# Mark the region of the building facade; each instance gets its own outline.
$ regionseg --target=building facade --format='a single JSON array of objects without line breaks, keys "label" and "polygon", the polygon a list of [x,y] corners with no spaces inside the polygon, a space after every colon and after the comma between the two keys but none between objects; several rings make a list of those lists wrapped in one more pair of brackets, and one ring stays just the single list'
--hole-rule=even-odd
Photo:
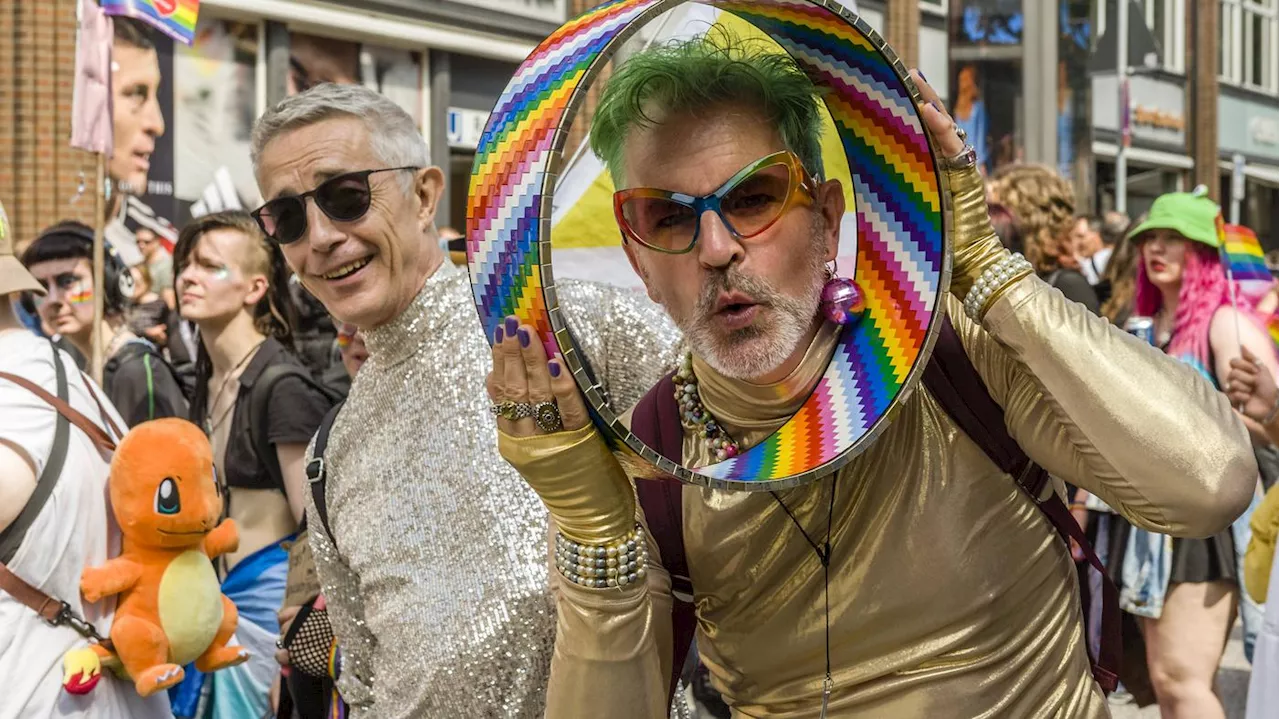
[{"label": "building facade", "polygon": [[1231,219],[1254,228],[1268,249],[1276,248],[1280,149],[1278,74],[1277,0],[1128,0],[1128,83],[1118,82],[1118,0],[939,0],[948,23],[952,113],[975,141],[984,169],[992,173],[1008,162],[1037,162],[1055,167],[1077,187],[1077,205],[1082,211],[1101,212],[1117,207],[1116,155],[1124,148],[1126,209],[1132,217],[1144,212],[1159,194],[1205,184]]},{"label": "building facade", "polygon": [[[1137,215],[1160,193],[1206,183],[1231,217],[1254,228],[1269,248],[1276,247],[1280,148],[1277,0],[1130,0],[1128,101],[1123,103],[1116,70],[1117,0],[862,0],[851,5],[896,48],[906,65],[920,67],[974,143],[987,173],[1011,162],[1038,162],[1055,167],[1074,182],[1082,211],[1103,211],[1116,206],[1115,156],[1125,147],[1127,210]],[[471,160],[488,112],[524,55],[566,18],[596,4],[590,0],[203,0],[195,47],[162,42],[160,103],[167,127],[153,154],[142,219],[171,232],[197,212],[259,200],[248,164],[248,128],[267,106],[315,81],[359,82],[386,93],[418,119],[436,162],[447,172],[449,197],[440,210],[440,225],[463,228]],[[0,0],[0,194],[20,239],[61,218],[91,219],[93,202],[79,190],[93,178],[92,158],[68,147],[75,46],[75,0]],[[589,105],[568,140],[571,147],[581,141]]]},{"label": "building facade", "polygon": [[[236,206],[252,208],[260,201],[249,162],[249,130],[263,110],[288,95],[320,82],[357,83],[372,87],[404,107],[420,124],[436,163],[446,171],[449,196],[439,211],[439,225],[461,228],[465,221],[465,200],[475,146],[487,115],[521,60],[568,16],[568,0],[467,0],[463,2],[404,0],[347,0],[341,4],[306,0],[202,0],[196,42],[190,47],[156,37],[162,81],[157,96],[165,126],[152,154],[146,190],[140,197],[144,210],[130,217],[130,226],[149,225],[170,236],[195,214]],[[20,242],[62,218],[92,221],[91,185],[95,170],[93,156],[68,147],[75,52],[75,0],[24,1],[0,0],[0,194]]]}]

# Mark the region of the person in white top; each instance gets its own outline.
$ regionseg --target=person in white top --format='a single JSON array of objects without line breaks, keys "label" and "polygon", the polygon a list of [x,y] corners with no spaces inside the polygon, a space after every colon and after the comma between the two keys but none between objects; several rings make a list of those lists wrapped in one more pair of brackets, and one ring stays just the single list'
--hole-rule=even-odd
[{"label": "person in white top", "polygon": [[[119,549],[120,536],[108,509],[106,487],[110,460],[85,433],[72,424],[66,424],[64,455],[55,437],[60,415],[48,402],[11,380],[0,378],[0,547],[9,546],[3,559],[8,571],[39,591],[68,604],[71,611],[91,623],[102,636],[108,634],[114,603],[84,602],[78,589],[83,568],[102,564]],[[172,716],[166,695],[140,699],[131,683],[115,679],[108,671],[90,693],[75,696],[63,690],[62,658],[68,651],[86,646],[86,641],[70,625],[53,626],[10,592],[0,588],[0,719],[84,718],[89,719],[158,719]],[[103,392],[80,373],[71,357],[21,326],[11,306],[21,292],[42,292],[42,288],[13,255],[12,238],[0,207],[0,371],[27,380],[55,396],[62,394],[73,408],[110,434],[110,424],[125,426],[115,410],[97,403]],[[39,501],[41,480],[53,484],[47,499],[23,513],[29,501]],[[46,467],[57,467],[61,455],[61,472],[46,475]]]}]

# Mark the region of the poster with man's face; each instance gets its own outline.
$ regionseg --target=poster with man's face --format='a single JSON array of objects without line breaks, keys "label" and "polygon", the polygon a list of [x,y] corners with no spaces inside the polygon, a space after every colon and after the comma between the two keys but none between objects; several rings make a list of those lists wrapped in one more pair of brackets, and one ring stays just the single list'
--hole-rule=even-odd
[{"label": "poster with man's face", "polygon": [[[250,134],[258,113],[256,65],[260,51],[258,25],[202,16],[192,47],[148,31],[146,49],[118,40],[113,45],[113,102],[114,151],[107,172],[121,201],[107,235],[128,259],[135,256],[134,233],[141,228],[151,229],[170,249],[179,229],[196,216],[227,209],[253,209],[261,203],[250,160]],[[423,120],[423,65],[420,53],[292,32],[287,90],[291,95],[323,82],[362,84],[384,94],[401,106],[421,125]]]},{"label": "poster with man's face", "polygon": [[154,48],[142,49],[117,39],[113,46],[113,115],[115,146],[108,173],[122,199],[108,237],[128,255],[134,233],[141,228],[151,229],[170,248],[181,225],[206,212],[256,206],[258,197],[249,159],[249,136],[256,113],[256,61],[258,53],[258,25],[202,17],[193,47],[180,44],[156,32],[146,36]]},{"label": "poster with man's face", "polygon": [[173,204],[173,165],[174,139],[169,126],[172,115],[172,79],[173,41],[139,22],[117,19],[117,23],[130,23],[133,32],[117,32],[112,47],[112,90],[113,150],[106,166],[115,216],[106,228],[107,238],[128,263],[138,259],[133,233],[140,227],[147,227],[170,243],[177,237],[172,221],[176,214]]}]

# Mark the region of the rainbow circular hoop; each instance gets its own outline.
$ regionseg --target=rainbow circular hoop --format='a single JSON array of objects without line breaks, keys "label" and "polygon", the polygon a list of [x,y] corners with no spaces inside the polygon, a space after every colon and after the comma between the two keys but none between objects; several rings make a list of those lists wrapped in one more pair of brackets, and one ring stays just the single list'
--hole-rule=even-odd
[{"label": "rainbow circular hoop", "polygon": [[649,476],[669,475],[696,485],[752,491],[785,489],[830,473],[870,446],[916,386],[931,352],[949,282],[950,256],[946,239],[950,224],[949,194],[917,106],[919,93],[897,56],[863,20],[837,4],[820,0],[717,1],[706,3],[742,18],[766,33],[827,90],[826,105],[835,123],[853,177],[857,236],[855,277],[867,297],[863,321],[845,327],[827,370],[802,408],[772,436],[736,457],[697,469],[675,465],[638,440],[619,420],[583,366],[588,361],[572,344],[557,298],[551,263],[551,201],[570,122],[583,104],[592,81],[621,44],[642,25],[685,0],[619,0],[595,8],[570,21],[544,40],[519,68],[492,112],[478,146],[468,200],[467,253],[475,303],[488,338],[508,314],[536,328],[544,342],[557,344],[594,412],[593,418],[629,470]]}]

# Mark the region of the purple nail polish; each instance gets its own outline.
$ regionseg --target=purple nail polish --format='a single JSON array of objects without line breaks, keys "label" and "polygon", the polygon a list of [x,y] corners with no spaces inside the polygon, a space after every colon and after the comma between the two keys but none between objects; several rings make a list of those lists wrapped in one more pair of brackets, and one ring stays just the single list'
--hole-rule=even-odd
[{"label": "purple nail polish", "polygon": [[530,343],[530,336],[528,331],[522,328],[517,330],[517,337],[522,348],[527,348]]},{"label": "purple nail polish", "polygon": [[921,69],[917,68],[916,67],[916,71],[919,76],[924,82],[928,83],[927,77],[925,75]]},{"label": "purple nail polish", "polygon": [[494,338],[495,344],[501,344],[504,339],[504,331],[502,326],[498,326],[495,331]]},{"label": "purple nail polish", "polygon": [[550,360],[548,363],[548,367],[551,377],[556,378],[560,377],[561,369],[560,364],[555,360]]},{"label": "purple nail polish", "polygon": [[507,335],[510,336],[515,335],[519,324],[518,319],[513,316],[505,318],[505,330]]}]

